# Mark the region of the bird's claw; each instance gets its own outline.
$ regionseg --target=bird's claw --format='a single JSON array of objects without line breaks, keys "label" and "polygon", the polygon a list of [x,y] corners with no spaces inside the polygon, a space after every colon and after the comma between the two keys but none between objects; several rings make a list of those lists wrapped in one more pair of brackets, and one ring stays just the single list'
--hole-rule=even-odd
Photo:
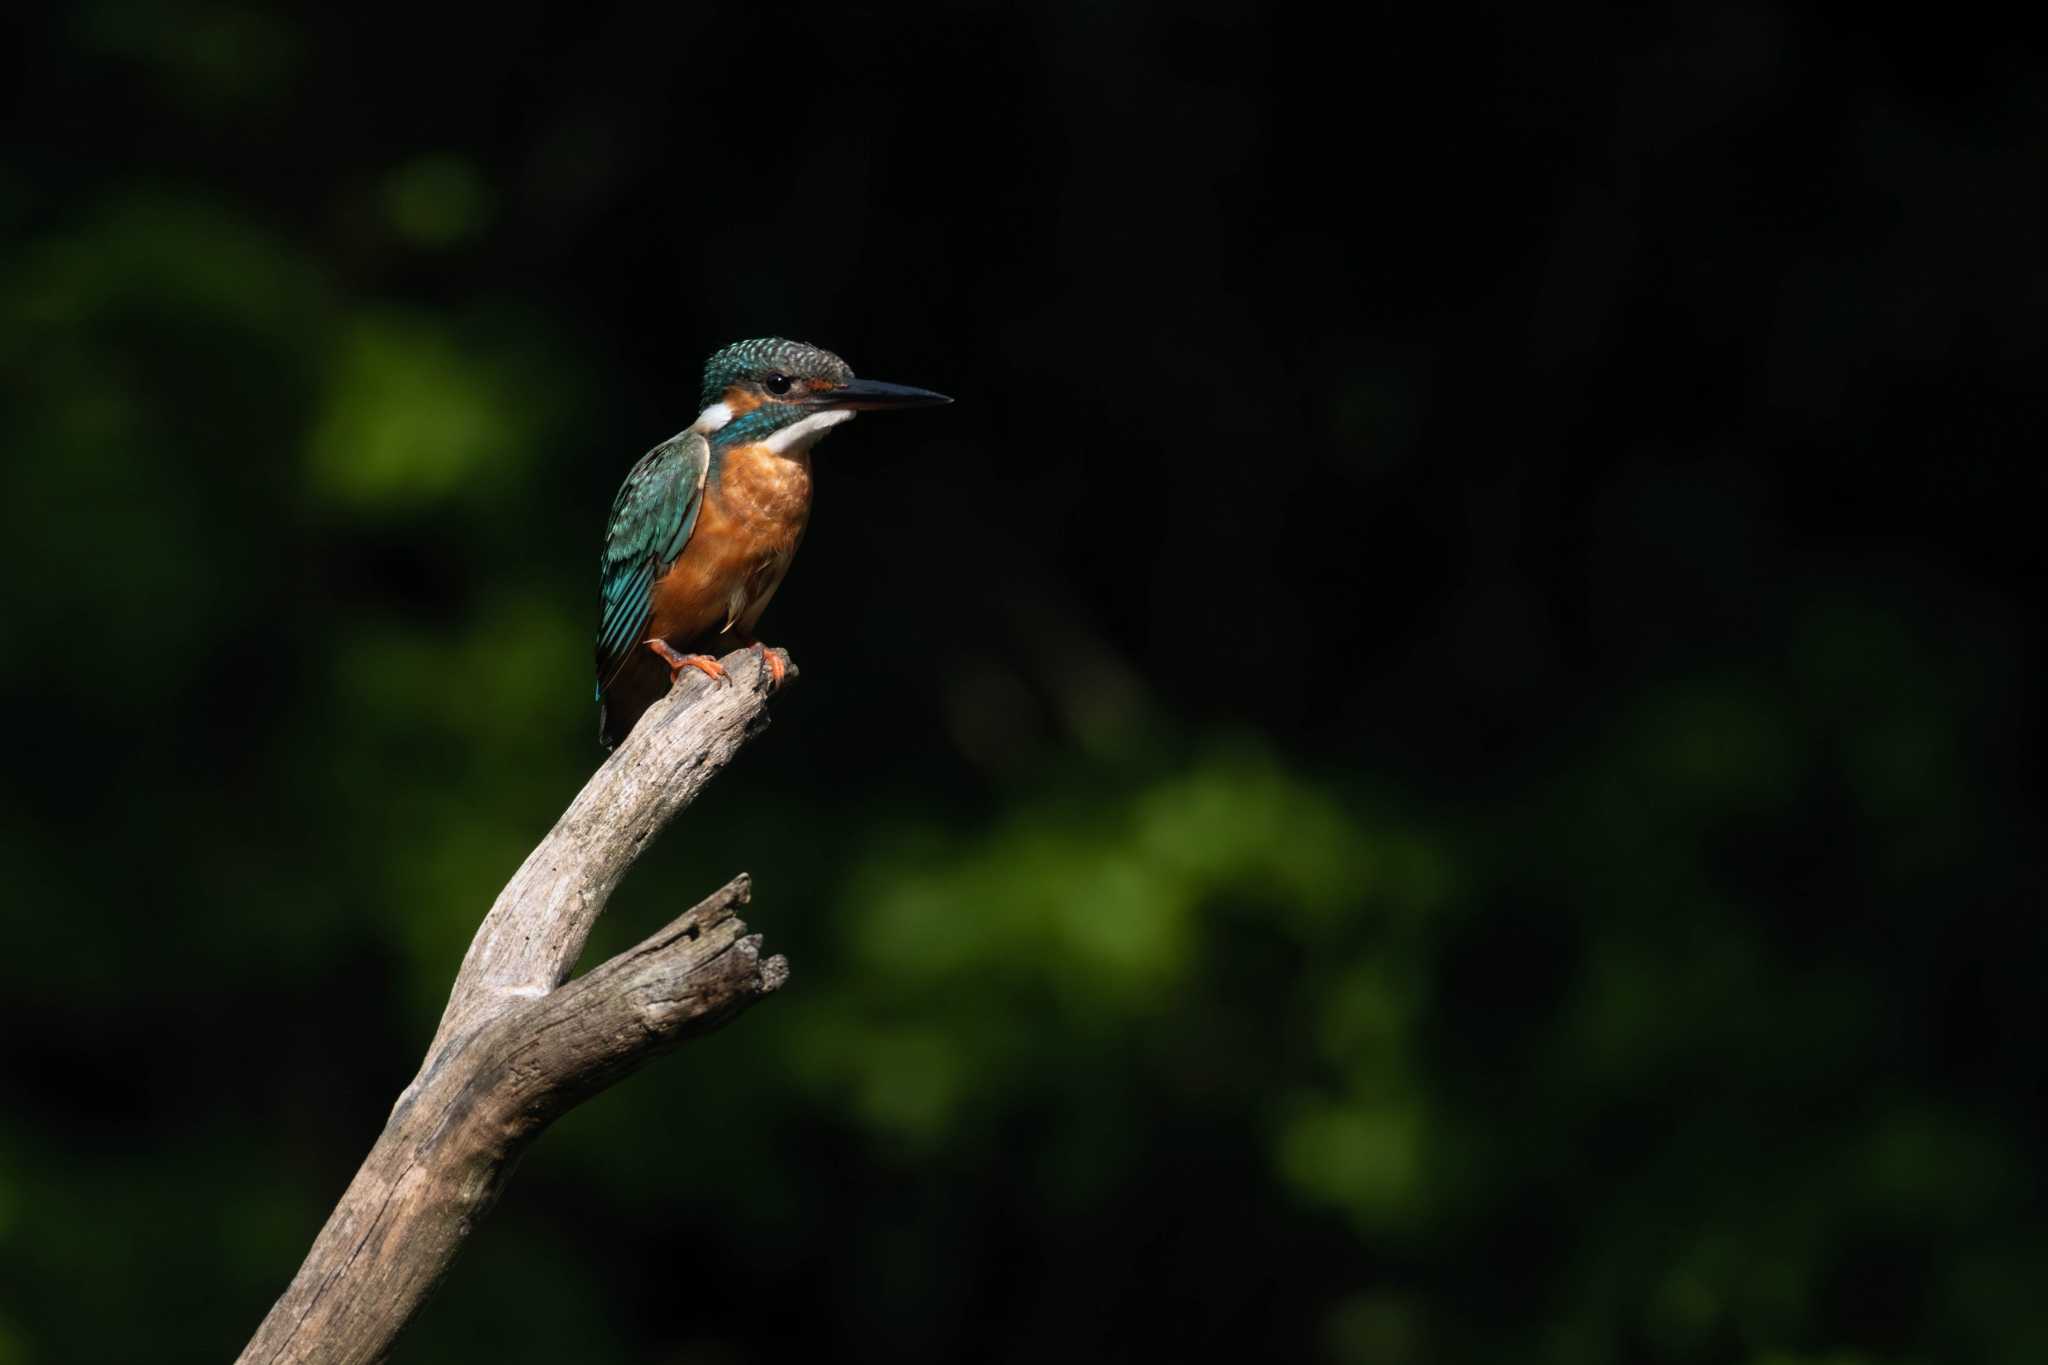
[{"label": "bird's claw", "polygon": [[773,692],[779,690],[783,684],[787,673],[787,666],[783,651],[766,646],[757,640],[751,647],[761,657],[763,664],[769,675],[768,691]]},{"label": "bird's claw", "polygon": [[710,656],[701,654],[680,655],[660,639],[645,641],[645,646],[662,659],[669,669],[671,688],[675,685],[684,668],[695,668],[716,682],[729,682],[728,675],[720,663]]}]

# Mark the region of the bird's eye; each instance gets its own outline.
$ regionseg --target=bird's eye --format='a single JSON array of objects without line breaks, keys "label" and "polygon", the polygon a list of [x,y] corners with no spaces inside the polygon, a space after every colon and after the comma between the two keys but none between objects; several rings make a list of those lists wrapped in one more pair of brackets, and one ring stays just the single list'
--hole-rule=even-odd
[{"label": "bird's eye", "polygon": [[764,384],[770,393],[780,396],[788,393],[792,384],[790,377],[780,372],[772,372],[766,377]]}]

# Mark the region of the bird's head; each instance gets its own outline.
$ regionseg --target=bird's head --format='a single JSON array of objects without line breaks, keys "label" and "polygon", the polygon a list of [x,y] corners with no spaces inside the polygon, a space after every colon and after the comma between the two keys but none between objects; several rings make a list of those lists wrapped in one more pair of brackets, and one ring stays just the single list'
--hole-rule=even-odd
[{"label": "bird's head", "polygon": [[918,407],[948,403],[950,398],[924,389],[857,379],[848,365],[835,354],[806,344],[775,337],[737,342],[714,353],[706,363],[702,394],[703,409],[692,429],[711,438],[715,446],[763,443],[779,451],[806,447],[821,434],[863,410]]}]

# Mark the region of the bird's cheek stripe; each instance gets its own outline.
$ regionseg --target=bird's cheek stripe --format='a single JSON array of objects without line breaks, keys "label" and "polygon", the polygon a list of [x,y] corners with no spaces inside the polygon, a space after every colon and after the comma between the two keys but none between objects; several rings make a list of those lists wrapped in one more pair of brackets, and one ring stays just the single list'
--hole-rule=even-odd
[{"label": "bird's cheek stripe", "polygon": [[722,401],[733,416],[739,416],[752,411],[761,406],[766,401],[759,393],[736,385],[727,389]]}]

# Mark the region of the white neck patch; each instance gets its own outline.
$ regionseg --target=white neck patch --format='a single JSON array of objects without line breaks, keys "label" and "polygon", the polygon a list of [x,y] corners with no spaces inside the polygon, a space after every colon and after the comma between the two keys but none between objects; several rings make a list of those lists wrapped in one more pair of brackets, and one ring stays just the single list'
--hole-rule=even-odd
[{"label": "white neck patch", "polygon": [[701,435],[708,435],[717,431],[728,423],[734,415],[730,406],[723,401],[706,406],[689,430]]},{"label": "white neck patch", "polygon": [[832,427],[852,419],[856,414],[852,409],[829,409],[806,417],[774,433],[759,443],[771,452],[779,454],[805,449],[821,435]]}]

